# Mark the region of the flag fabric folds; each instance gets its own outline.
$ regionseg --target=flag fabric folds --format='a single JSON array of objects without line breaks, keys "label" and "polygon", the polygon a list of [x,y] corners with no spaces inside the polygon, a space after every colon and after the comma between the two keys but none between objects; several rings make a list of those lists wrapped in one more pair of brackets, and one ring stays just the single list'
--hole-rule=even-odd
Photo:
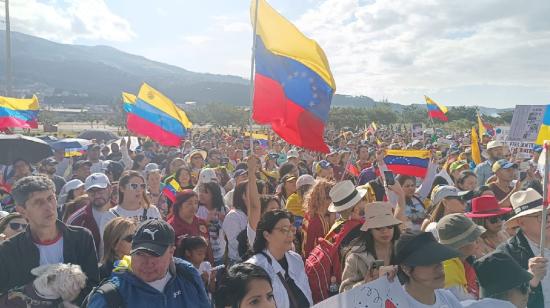
[{"label": "flag fabric folds", "polygon": [[550,105],[547,105],[543,118],[542,124],[541,124],[537,138],[535,142],[535,143],[539,145],[543,145],[545,140],[550,140]]},{"label": "flag fabric folds", "polygon": [[181,187],[177,181],[175,180],[177,179],[172,179],[172,180],[165,184],[165,185],[162,191],[165,196],[173,203],[174,203],[176,199],[176,195],[180,190],[181,192]]},{"label": "flag fabric folds", "polygon": [[245,134],[244,135],[248,137],[252,137],[253,140],[258,141],[261,147],[267,148],[269,145],[269,136],[265,134],[255,133],[245,132]]},{"label": "flag fabric folds", "polygon": [[148,137],[162,145],[169,146],[180,146],[181,140],[185,138],[187,134],[187,129],[191,128],[192,124],[187,117],[184,111],[179,108],[167,97],[144,82],[137,96],[127,93],[122,93],[124,108],[127,113],[127,128],[135,134]]},{"label": "flag fabric folds", "polygon": [[438,103],[434,101],[430,98],[426,96],[425,95],[425,99],[427,104],[428,113],[430,118],[436,118],[442,121],[448,121],[446,114],[448,111],[447,107]]},{"label": "flag fabric folds", "polygon": [[427,173],[430,157],[430,150],[387,150],[384,159],[384,161],[389,170],[396,174],[400,174],[418,177],[424,177]]},{"label": "flag fabric folds", "polygon": [[495,131],[492,125],[483,121],[483,119],[480,113],[477,114],[478,125],[479,135],[480,139],[485,133],[487,133],[491,136],[493,136],[495,135]]},{"label": "flag fabric folds", "polygon": [[472,159],[476,165],[480,163],[481,163],[481,154],[479,144],[479,138],[476,131],[475,127],[472,127],[471,134],[471,153]]},{"label": "flag fabric folds", "polygon": [[38,119],[39,105],[38,99],[34,94],[33,97],[29,99],[20,99],[0,96],[0,129],[20,127],[18,128],[38,128],[37,117]]},{"label": "flag fabric folds", "polygon": [[[273,130],[282,138],[292,144],[312,150],[326,153],[330,150],[324,141],[324,128],[328,117],[331,101],[336,88],[334,80],[326,57],[320,46],[314,41],[303,35],[296,27],[277,12],[264,0],[258,0],[257,30],[256,35],[254,93],[252,118],[257,122],[263,124],[270,124]],[[252,1],[251,12],[252,21],[254,22],[255,6],[256,1]]]}]

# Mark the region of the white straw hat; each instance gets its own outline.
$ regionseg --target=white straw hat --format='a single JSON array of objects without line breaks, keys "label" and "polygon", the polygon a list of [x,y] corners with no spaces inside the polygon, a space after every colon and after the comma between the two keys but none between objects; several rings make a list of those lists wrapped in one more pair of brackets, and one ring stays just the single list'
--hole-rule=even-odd
[{"label": "white straw hat", "polygon": [[513,211],[514,216],[507,220],[505,224],[509,227],[513,226],[514,221],[518,218],[521,217],[537,213],[542,211],[543,199],[541,195],[538,192],[531,188],[524,191],[520,191],[513,193],[510,197],[510,201],[512,205]]},{"label": "white straw hat", "polygon": [[329,195],[332,201],[333,201],[328,208],[328,212],[340,212],[348,209],[354,206],[363,198],[366,193],[366,190],[360,189],[356,189],[354,185],[350,180],[346,180],[338,183],[330,190]]}]

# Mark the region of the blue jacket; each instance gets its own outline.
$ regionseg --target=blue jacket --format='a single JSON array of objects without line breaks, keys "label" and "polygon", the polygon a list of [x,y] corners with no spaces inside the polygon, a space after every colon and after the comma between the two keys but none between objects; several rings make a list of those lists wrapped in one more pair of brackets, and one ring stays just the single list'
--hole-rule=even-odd
[{"label": "blue jacket", "polygon": [[[114,272],[109,280],[115,285],[122,298],[125,307],[139,308],[140,307],[153,307],[157,308],[170,307],[211,308],[203,282],[199,275],[197,270],[188,262],[177,258],[173,258],[174,262],[168,269],[172,276],[166,285],[162,293],[141,280],[129,271],[118,272]],[[99,308],[108,307],[107,303],[103,295],[95,292],[92,296],[87,307],[94,308]],[[176,267],[178,267],[178,272],[185,271],[189,273],[188,278],[181,275],[176,275]]]}]

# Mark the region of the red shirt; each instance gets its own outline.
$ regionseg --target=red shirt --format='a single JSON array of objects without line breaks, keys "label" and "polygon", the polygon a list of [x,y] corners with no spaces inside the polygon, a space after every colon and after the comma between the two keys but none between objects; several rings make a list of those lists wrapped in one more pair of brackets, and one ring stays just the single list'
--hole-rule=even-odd
[{"label": "red shirt", "polygon": [[303,257],[306,259],[317,244],[319,237],[324,238],[327,233],[328,233],[330,226],[329,222],[327,221],[319,215],[316,215],[310,218],[308,213],[306,213],[304,218],[302,227],[304,236],[303,243]]},{"label": "red shirt", "polygon": [[179,246],[180,241],[185,235],[194,236],[201,236],[206,240],[208,244],[207,253],[207,259],[213,264],[213,257],[212,250],[210,245],[208,228],[207,226],[207,222],[200,218],[195,215],[191,224],[184,221],[176,215],[169,218],[167,222],[174,228],[176,240],[176,245]]}]

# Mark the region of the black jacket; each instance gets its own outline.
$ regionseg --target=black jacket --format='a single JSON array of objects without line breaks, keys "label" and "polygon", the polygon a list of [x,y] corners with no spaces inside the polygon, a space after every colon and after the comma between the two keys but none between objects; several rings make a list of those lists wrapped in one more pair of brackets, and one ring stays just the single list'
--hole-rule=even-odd
[{"label": "black jacket", "polygon": [[[519,230],[516,235],[511,238],[497,247],[496,251],[504,252],[511,256],[522,268],[528,270],[528,260],[534,257],[534,255],[527,240],[527,239],[521,230]],[[539,308],[544,307],[544,299],[542,291],[542,286],[540,283],[532,292],[529,296],[528,308]]]},{"label": "black jacket", "polygon": [[[29,226],[26,231],[18,234],[10,239],[0,243],[0,294],[4,293],[12,288],[24,285],[33,281],[35,277],[30,273],[31,269],[39,266],[40,259],[39,250],[32,240]],[[99,283],[99,274],[97,257],[93,238],[89,230],[81,227],[73,226],[68,226],[57,220],[57,226],[63,235],[63,254],[64,263],[68,263],[80,265],[81,269],[87,275],[87,285],[75,302],[80,303],[91,290],[95,286]]]}]

